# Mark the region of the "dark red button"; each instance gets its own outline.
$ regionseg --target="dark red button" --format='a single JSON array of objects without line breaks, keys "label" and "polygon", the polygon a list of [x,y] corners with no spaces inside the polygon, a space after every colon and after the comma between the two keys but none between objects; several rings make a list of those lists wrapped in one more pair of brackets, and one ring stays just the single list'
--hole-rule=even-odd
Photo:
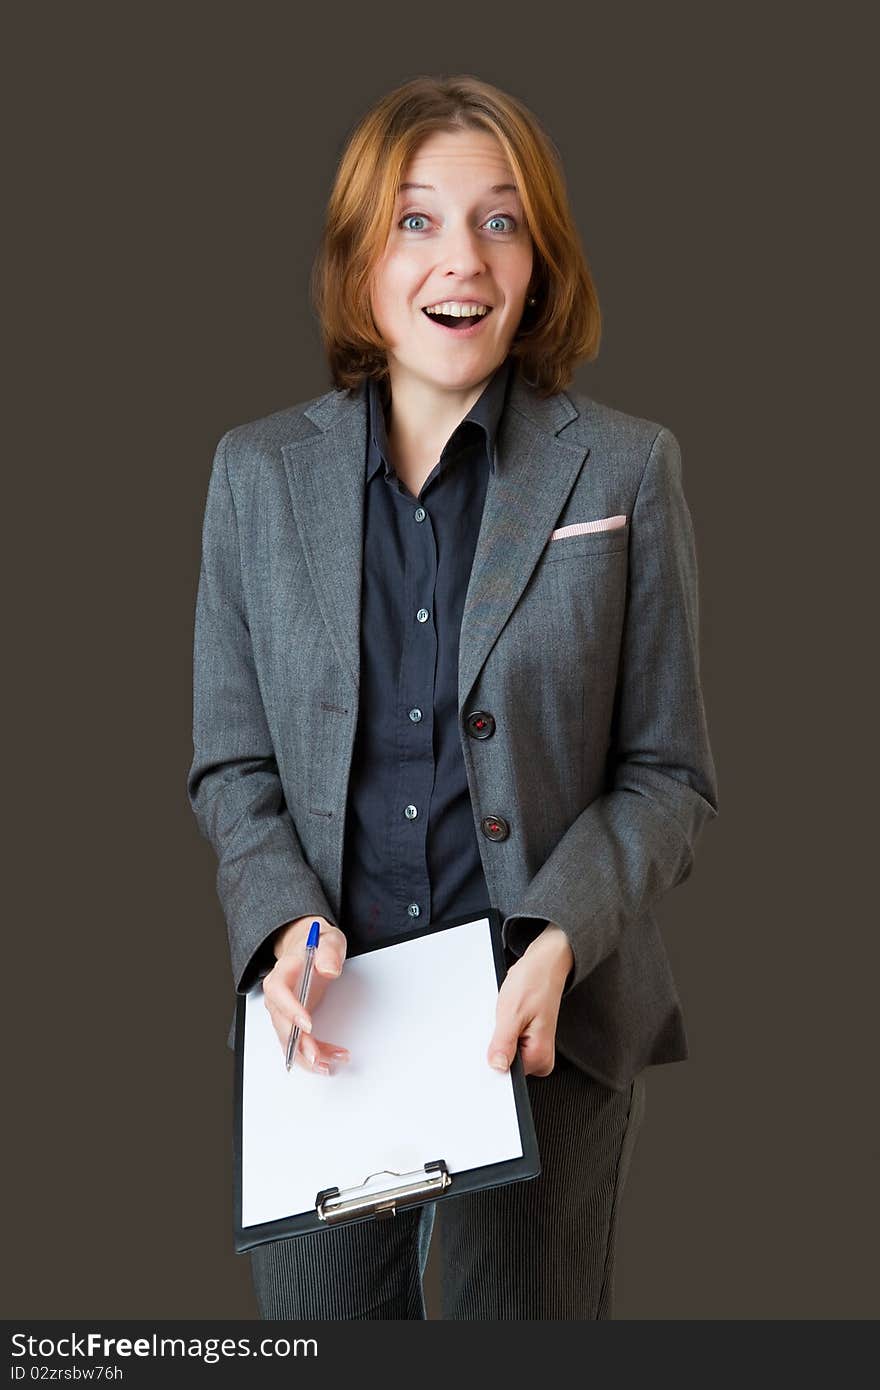
[{"label": "dark red button", "polygon": [[509,825],[503,818],[494,816],[488,816],[481,819],[481,828],[484,835],[491,840],[498,841],[506,839],[509,834]]},{"label": "dark red button", "polygon": [[467,716],[466,724],[469,735],[476,739],[484,739],[490,737],[494,732],[496,727],[494,718],[488,712],[481,710],[475,710]]}]

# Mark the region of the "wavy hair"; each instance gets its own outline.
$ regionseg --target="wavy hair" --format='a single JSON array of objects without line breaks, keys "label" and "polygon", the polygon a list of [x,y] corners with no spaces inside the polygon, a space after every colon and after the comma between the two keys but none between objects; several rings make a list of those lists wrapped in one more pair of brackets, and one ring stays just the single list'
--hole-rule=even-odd
[{"label": "wavy hair", "polygon": [[526,381],[546,397],[571,384],[574,364],[597,357],[602,328],[597,293],[571,211],[559,151],[534,115],[518,99],[468,74],[452,77],[418,76],[386,94],[358,123],[343,149],[327,206],[321,241],[311,270],[310,291],[335,389],[356,389],[366,377],[388,380],[387,350],[372,313],[370,294],[372,274],[387,244],[399,183],[410,158],[430,134],[472,129],[496,136],[514,173],[533,245],[533,270],[527,295],[537,298],[534,307],[527,304],[510,349]]}]

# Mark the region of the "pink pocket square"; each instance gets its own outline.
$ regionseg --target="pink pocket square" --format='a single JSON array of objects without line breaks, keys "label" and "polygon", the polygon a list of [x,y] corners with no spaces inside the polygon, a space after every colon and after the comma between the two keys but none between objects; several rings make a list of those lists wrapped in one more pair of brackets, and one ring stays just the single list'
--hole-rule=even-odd
[{"label": "pink pocket square", "polygon": [[627,515],[616,515],[587,522],[580,522],[571,524],[558,528],[551,533],[550,540],[552,541],[570,536],[620,529],[626,525]]}]

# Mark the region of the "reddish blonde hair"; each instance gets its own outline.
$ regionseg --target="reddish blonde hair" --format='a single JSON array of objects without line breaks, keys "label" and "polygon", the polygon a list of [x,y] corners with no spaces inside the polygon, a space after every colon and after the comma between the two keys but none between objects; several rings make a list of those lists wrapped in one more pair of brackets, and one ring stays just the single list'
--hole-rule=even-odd
[{"label": "reddish blonde hair", "polygon": [[533,244],[533,269],[528,294],[537,297],[533,308],[527,305],[510,349],[527,381],[546,397],[570,386],[574,363],[596,358],[601,334],[601,317],[596,290],[572,215],[558,150],[533,114],[517,99],[469,74],[449,78],[419,76],[388,93],[361,119],[344,148],[329,199],[322,236],[312,269],[310,288],[335,389],[356,388],[367,377],[388,378],[387,352],[369,304],[371,277],[387,243],[399,183],[410,158],[429,134],[467,129],[485,130],[497,138],[514,173]]}]

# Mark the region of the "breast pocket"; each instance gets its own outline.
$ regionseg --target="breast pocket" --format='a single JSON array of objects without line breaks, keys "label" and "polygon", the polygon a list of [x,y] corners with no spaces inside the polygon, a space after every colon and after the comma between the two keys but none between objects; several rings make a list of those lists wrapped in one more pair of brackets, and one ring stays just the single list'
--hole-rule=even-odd
[{"label": "breast pocket", "polygon": [[536,719],[562,718],[569,727],[582,717],[582,711],[615,685],[626,599],[628,559],[626,533],[602,532],[570,537],[547,544],[499,641],[499,654],[507,667],[511,683]]},{"label": "breast pocket", "polygon": [[623,526],[613,529],[581,534],[565,535],[548,541],[539,564],[552,564],[560,561],[578,559],[617,553],[627,551],[629,536],[629,522]]},{"label": "breast pocket", "polygon": [[542,648],[552,648],[559,669],[583,677],[585,666],[605,665],[610,657],[616,660],[626,595],[628,560],[627,534],[589,533],[549,543],[532,575],[527,591],[529,599],[524,616],[537,632],[543,631]]},{"label": "breast pocket", "polygon": [[627,548],[618,535],[594,533],[559,541],[559,557],[543,552],[490,657],[492,692],[503,715],[516,776],[526,785],[541,785],[550,803],[573,808],[598,783],[607,747],[620,651],[627,587]]}]

